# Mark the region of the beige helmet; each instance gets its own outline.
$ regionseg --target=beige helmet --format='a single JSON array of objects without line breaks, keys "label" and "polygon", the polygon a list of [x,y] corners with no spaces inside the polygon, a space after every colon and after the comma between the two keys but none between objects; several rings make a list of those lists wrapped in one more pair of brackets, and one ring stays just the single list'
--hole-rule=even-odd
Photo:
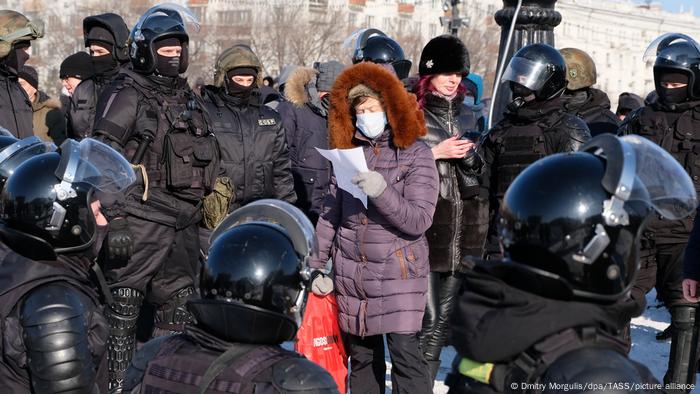
[{"label": "beige helmet", "polygon": [[224,82],[228,71],[235,68],[242,67],[247,67],[254,68],[257,72],[256,82],[258,87],[263,84],[262,77],[262,64],[250,47],[240,44],[227,49],[219,55],[215,63],[214,84],[215,86],[220,88],[225,86]]},{"label": "beige helmet", "polygon": [[13,44],[22,41],[28,41],[43,37],[44,31],[44,27],[42,21],[31,21],[22,14],[11,10],[0,10],[0,58],[5,58],[11,51]]},{"label": "beige helmet", "polygon": [[597,73],[595,64],[592,58],[585,52],[579,49],[573,48],[565,48],[560,50],[561,55],[564,57],[567,68],[567,79],[568,83],[567,88],[569,90],[576,90],[592,86],[597,82]]}]

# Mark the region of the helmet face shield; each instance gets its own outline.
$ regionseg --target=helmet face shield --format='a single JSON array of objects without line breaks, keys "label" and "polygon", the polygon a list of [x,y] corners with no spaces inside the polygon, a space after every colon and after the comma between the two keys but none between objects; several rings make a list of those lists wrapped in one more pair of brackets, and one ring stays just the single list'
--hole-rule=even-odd
[{"label": "helmet face shield", "polygon": [[58,178],[68,183],[86,183],[103,193],[112,194],[122,192],[136,180],[136,176],[131,166],[124,157],[106,144],[87,137],[79,142],[70,139],[65,141],[61,146],[61,161],[55,174]]},{"label": "helmet face shield", "polygon": [[[165,3],[151,8],[145,13],[140,18],[132,30],[131,37],[132,42],[139,42],[145,40],[142,30],[145,26],[157,30],[164,32],[181,27],[186,32],[188,23],[195,31],[199,31],[200,25],[197,17],[187,8],[177,4],[169,3]],[[159,22],[152,25],[148,23],[157,19]],[[164,16],[167,18],[162,18]]]},{"label": "helmet face shield", "polygon": [[342,53],[347,54],[347,58],[354,64],[358,63],[364,60],[362,55],[362,51],[369,38],[375,36],[385,36],[387,35],[378,29],[368,28],[363,28],[355,31],[346,38],[341,45]]},{"label": "helmet face shield", "polygon": [[0,127],[0,136],[14,137],[14,135],[7,129],[1,126]]},{"label": "helmet face shield", "polygon": [[502,77],[501,82],[513,82],[521,85],[533,91],[539,91],[554,73],[547,63],[534,61],[520,57],[513,57],[510,61]]},{"label": "helmet face shield", "polygon": [[[271,223],[279,226],[286,231],[294,246],[295,250],[303,262],[303,271],[306,271],[306,261],[317,249],[317,240],[313,225],[305,215],[299,209],[284,201],[271,199],[261,199],[236,210],[224,219],[211,234],[210,239],[211,245],[220,236],[228,230],[242,224],[258,222]],[[301,272],[304,277],[308,272]]]},{"label": "helmet face shield", "polygon": [[623,143],[629,146],[634,155],[635,179],[628,201],[641,201],[646,203],[666,219],[677,220],[688,216],[697,208],[697,198],[694,184],[680,163],[662,148],[645,138],[635,135],[630,135],[619,138]]},{"label": "helmet face shield", "polygon": [[666,33],[653,41],[647,48],[643,56],[645,62],[657,61],[670,66],[675,65],[681,67],[688,67],[692,64],[697,63],[700,58],[700,45],[693,39],[685,34],[675,33]]},{"label": "helmet face shield", "polygon": [[[613,302],[627,295],[639,266],[637,252],[646,221],[654,211],[671,220],[685,218],[697,208],[696,192],[690,177],[677,160],[653,142],[636,135],[617,137],[611,134],[601,134],[583,145],[579,152],[554,154],[535,162],[517,176],[508,189],[503,200],[499,230],[505,250],[512,260],[541,278],[555,278],[570,288],[570,294],[561,293],[562,298],[574,296],[606,302]],[[533,289],[545,282],[533,285]]]},{"label": "helmet face shield", "polygon": [[12,175],[17,167],[25,161],[34,156],[44,153],[56,151],[57,147],[52,143],[46,142],[35,136],[30,136],[16,142],[4,148],[0,153],[0,178],[5,179]]}]

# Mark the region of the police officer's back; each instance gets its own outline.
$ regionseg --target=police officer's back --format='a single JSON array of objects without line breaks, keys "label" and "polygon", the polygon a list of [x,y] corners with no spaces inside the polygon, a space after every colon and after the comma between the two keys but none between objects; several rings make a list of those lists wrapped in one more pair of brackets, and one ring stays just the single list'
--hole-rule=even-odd
[{"label": "police officer's back", "polygon": [[212,236],[212,244],[202,272],[200,291],[203,299],[188,301],[188,307],[196,317],[197,323],[188,325],[183,334],[155,339],[147,343],[136,355],[127,373],[124,388],[124,393],[171,392],[183,393],[225,391],[240,393],[334,393],[338,391],[335,382],[322,368],[293,352],[282,349],[279,345],[294,338],[298,327],[299,311],[303,309],[304,289],[302,273],[306,271],[306,259],[315,246],[315,237],[312,225],[300,210],[287,203],[277,200],[259,200],[237,210],[221,223]]},{"label": "police officer's back", "polygon": [[[58,152],[48,152],[33,156],[16,167],[0,193],[0,203],[3,219],[0,224],[0,317],[2,328],[2,356],[0,360],[0,380],[5,393],[81,393],[104,392],[107,385],[105,344],[109,327],[102,313],[101,301],[89,277],[89,273],[105,234],[107,222],[100,212],[100,197],[106,193],[118,193],[134,181],[135,175],[127,162],[114,150],[94,140],[87,139],[80,143],[72,140],[65,141]],[[13,165],[11,159],[2,163]]]},{"label": "police officer's back", "polygon": [[622,330],[637,310],[628,293],[638,268],[639,237],[652,210],[675,219],[690,214],[697,201],[692,183],[679,164],[654,144],[635,135],[623,139],[604,133],[581,147],[582,152],[554,155],[536,162],[517,177],[504,197],[499,231],[508,259],[478,263],[473,271],[467,272],[453,320],[453,343],[459,355],[448,381],[452,393],[477,392],[589,392],[620,393],[645,392],[642,384],[656,382],[650,372],[642,365],[627,359],[628,346],[621,337]]}]

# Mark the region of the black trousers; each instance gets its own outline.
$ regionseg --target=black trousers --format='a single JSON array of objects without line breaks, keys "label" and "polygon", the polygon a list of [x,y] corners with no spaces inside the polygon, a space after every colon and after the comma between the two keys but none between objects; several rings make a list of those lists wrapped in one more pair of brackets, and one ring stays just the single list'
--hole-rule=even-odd
[{"label": "black trousers", "polygon": [[198,226],[194,224],[180,230],[164,225],[132,216],[127,216],[126,220],[134,237],[134,253],[126,264],[122,264],[106,261],[105,277],[110,288],[128,288],[135,289],[146,295],[146,301],[156,305],[167,304],[180,289],[194,286],[196,278],[200,270],[199,255],[199,237]]},{"label": "black trousers", "polygon": [[640,313],[644,311],[646,306],[645,295],[656,286],[658,298],[666,304],[669,308],[678,305],[693,305],[684,300],[682,291],[683,269],[683,260],[686,243],[675,243],[673,244],[657,244],[654,249],[641,249],[640,254],[640,268],[632,288],[631,294],[638,306]]},{"label": "black trousers", "polygon": [[[432,382],[430,382],[428,368],[420,349],[417,334],[408,334],[386,333],[387,345],[392,363],[392,393],[407,394],[423,394],[432,392]],[[346,339],[348,353],[350,357],[350,367],[351,371],[349,381],[350,389],[353,394],[385,394],[385,387],[386,367],[383,335],[367,336],[363,338],[358,336],[348,335]]]},{"label": "black trousers", "polygon": [[447,341],[449,332],[449,320],[456,300],[456,296],[462,282],[461,277],[450,272],[430,272],[426,309],[423,320],[422,330],[419,336],[421,347],[426,360],[428,361],[439,360],[441,352]]}]

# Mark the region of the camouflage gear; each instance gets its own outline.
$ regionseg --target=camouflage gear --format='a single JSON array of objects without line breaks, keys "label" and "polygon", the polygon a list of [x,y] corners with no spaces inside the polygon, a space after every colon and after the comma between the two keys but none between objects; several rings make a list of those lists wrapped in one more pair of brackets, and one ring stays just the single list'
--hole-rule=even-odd
[{"label": "camouflage gear", "polygon": [[221,177],[216,179],[215,184],[211,193],[204,197],[202,205],[202,223],[205,228],[212,230],[227,216],[231,202],[235,199],[234,187],[229,177]]},{"label": "camouflage gear", "polygon": [[567,90],[576,90],[592,86],[597,82],[597,73],[595,64],[592,58],[585,52],[579,49],[573,48],[565,48],[560,50],[561,55],[564,57],[567,68],[567,75],[566,75],[568,83]]},{"label": "camouflage gear", "polygon": [[0,10],[0,58],[6,57],[11,51],[13,44],[22,41],[28,41],[43,37],[43,23],[40,21],[33,22],[20,13],[10,10]]},{"label": "camouflage gear", "polygon": [[242,67],[248,67],[256,69],[258,74],[257,75],[256,82],[258,86],[262,86],[262,65],[256,54],[247,45],[237,45],[225,50],[217,59],[215,65],[214,84],[216,87],[223,88],[227,72],[232,69]]}]

